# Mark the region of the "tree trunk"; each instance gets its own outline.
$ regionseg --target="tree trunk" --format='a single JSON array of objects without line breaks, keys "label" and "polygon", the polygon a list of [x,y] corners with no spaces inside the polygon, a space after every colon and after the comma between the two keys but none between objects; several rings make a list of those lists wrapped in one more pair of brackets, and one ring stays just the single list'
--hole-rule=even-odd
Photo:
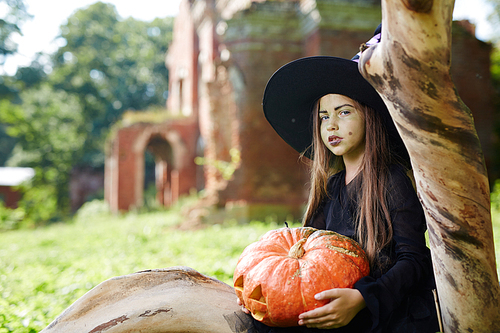
[{"label": "tree trunk", "polygon": [[104,332],[108,333],[129,332],[156,333],[182,332],[205,333],[254,333],[253,326],[249,315],[246,315],[236,303],[236,296],[233,288],[219,281],[203,275],[188,267],[175,267],[167,269],[146,271],[110,279],[101,283],[83,296],[67,309],[40,333],[95,333]]},{"label": "tree trunk", "polygon": [[374,86],[384,99],[411,156],[418,194],[425,211],[441,309],[445,332],[500,332],[500,290],[496,269],[491,218],[488,180],[483,155],[470,110],[460,99],[452,81],[450,72],[451,38],[451,25],[454,0],[384,0],[382,4],[382,38],[381,43],[363,52],[359,65],[363,76]]}]

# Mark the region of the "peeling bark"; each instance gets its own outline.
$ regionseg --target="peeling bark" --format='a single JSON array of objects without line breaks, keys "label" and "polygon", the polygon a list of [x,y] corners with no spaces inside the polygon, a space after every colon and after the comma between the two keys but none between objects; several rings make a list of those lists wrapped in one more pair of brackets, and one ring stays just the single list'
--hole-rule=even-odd
[{"label": "peeling bark", "polygon": [[500,291],[496,267],[490,208],[489,187],[482,151],[470,111],[458,95],[450,75],[451,35],[451,24],[454,0],[384,0],[382,4],[382,43],[370,48],[362,54],[359,65],[363,76],[373,85],[383,98],[410,154],[419,197],[426,214],[433,261],[445,332],[500,332]]},{"label": "peeling bark", "polygon": [[120,332],[167,333],[171,332],[216,333],[254,333],[250,316],[243,313],[237,304],[234,289],[228,285],[199,273],[187,267],[173,267],[168,269],[145,271],[110,279],[96,286],[67,309],[40,333],[116,333]]}]

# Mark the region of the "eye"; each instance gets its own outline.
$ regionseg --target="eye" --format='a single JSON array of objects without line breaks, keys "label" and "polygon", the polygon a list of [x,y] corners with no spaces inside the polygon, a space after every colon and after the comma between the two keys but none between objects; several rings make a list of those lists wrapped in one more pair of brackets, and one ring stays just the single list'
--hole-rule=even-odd
[{"label": "eye", "polygon": [[321,112],[319,115],[319,119],[322,121],[329,119],[329,115],[325,112]]},{"label": "eye", "polygon": [[341,110],[339,113],[340,116],[346,116],[352,113],[351,112],[350,110]]}]

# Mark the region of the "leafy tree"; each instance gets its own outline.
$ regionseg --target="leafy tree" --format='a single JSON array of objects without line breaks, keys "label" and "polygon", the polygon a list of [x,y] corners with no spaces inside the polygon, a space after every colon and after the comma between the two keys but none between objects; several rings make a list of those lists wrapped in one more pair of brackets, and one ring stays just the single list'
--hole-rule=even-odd
[{"label": "leafy tree", "polygon": [[485,0],[487,1],[484,1],[490,5],[492,10],[488,16],[488,20],[491,24],[492,29],[493,27],[493,39],[498,40],[498,39],[500,32],[499,28],[500,20],[500,0]]},{"label": "leafy tree", "polygon": [[78,96],[83,109],[83,116],[88,128],[88,134],[83,150],[82,160],[77,163],[99,167],[104,163],[103,144],[110,125],[120,118],[121,114],[127,110],[144,110],[151,106],[165,106],[165,92],[168,86],[168,76],[164,61],[165,54],[170,42],[173,22],[173,18],[157,19],[149,23],[132,19],[120,20],[113,5],[98,2],[86,8],[75,12],[61,28],[61,37],[68,43],[53,55],[53,71],[49,79],[53,86]]},{"label": "leafy tree", "polygon": [[49,220],[68,210],[68,188],[71,170],[78,166],[102,168],[104,164],[104,141],[111,125],[127,110],[145,110],[152,106],[164,106],[168,79],[164,59],[171,38],[173,18],[157,19],[151,22],[141,22],[131,18],[124,20],[118,17],[114,6],[99,2],[75,12],[61,28],[61,36],[67,43],[52,56],[52,73],[46,74],[38,62],[34,61],[31,66],[19,69],[15,76],[10,78],[18,91],[23,91],[14,98],[0,100],[0,123],[8,124],[7,133],[16,139],[17,143],[7,164],[11,165],[35,167],[36,175],[31,185],[26,188],[24,198],[21,204],[28,217],[36,222]]},{"label": "leafy tree", "polygon": [[18,142],[9,161],[9,165],[16,166],[27,166],[35,169],[35,177],[32,181],[32,185],[25,189],[26,194],[21,205],[29,216],[37,222],[50,219],[65,211],[68,206],[68,184],[73,161],[79,157],[85,138],[85,128],[82,115],[82,107],[76,97],[63,91],[54,91],[49,85],[45,84],[40,87],[21,92],[22,106],[13,104],[6,100],[0,101],[0,121],[9,124],[7,132],[10,136],[17,138]]},{"label": "leafy tree", "polygon": [[[28,14],[23,0],[0,0],[0,12],[4,14],[0,18],[0,68],[2,68],[7,56],[14,54],[17,50],[17,46],[12,39],[12,35],[21,33],[20,25],[31,16]],[[4,165],[12,150],[16,142],[15,138],[10,137],[6,133],[6,125],[0,122],[0,166]],[[0,98],[5,98],[16,99],[19,89],[16,85],[16,80],[7,76],[0,76]]]},{"label": "leafy tree", "polygon": [[16,143],[16,139],[10,136],[6,133],[7,128],[7,124],[0,123],[0,166],[3,166],[9,157]]},{"label": "leafy tree", "polygon": [[[45,79],[46,75],[38,61],[34,60],[30,66],[26,67],[22,67],[18,69],[15,76],[11,77],[8,76],[0,77],[0,99],[12,101],[14,103],[21,104],[21,99],[18,92],[31,88],[36,87],[42,83]],[[17,142],[17,138],[7,135],[7,124],[2,123],[0,122],[0,166],[4,165],[10,157],[12,151]]]},{"label": "leafy tree", "polygon": [[0,8],[4,9],[5,16],[0,17],[0,65],[4,64],[6,56],[15,53],[17,50],[17,45],[11,40],[12,34],[21,33],[20,25],[29,18],[31,17],[27,12],[25,5],[23,0],[0,0]]}]

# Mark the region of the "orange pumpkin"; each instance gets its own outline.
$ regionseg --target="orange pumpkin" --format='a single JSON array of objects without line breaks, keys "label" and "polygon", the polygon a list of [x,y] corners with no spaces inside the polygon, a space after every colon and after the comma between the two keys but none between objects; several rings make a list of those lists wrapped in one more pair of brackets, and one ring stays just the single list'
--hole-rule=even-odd
[{"label": "orange pumpkin", "polygon": [[235,270],[233,280],[236,293],[238,297],[255,319],[269,326],[278,326],[282,327],[297,326],[299,314],[327,304],[328,300],[317,301],[313,296],[319,292],[335,288],[352,288],[356,281],[369,274],[369,264],[366,255],[358,243],[351,239],[331,231],[321,230],[305,227],[299,228],[285,228],[269,231],[258,241],[248,246],[241,255]]}]

